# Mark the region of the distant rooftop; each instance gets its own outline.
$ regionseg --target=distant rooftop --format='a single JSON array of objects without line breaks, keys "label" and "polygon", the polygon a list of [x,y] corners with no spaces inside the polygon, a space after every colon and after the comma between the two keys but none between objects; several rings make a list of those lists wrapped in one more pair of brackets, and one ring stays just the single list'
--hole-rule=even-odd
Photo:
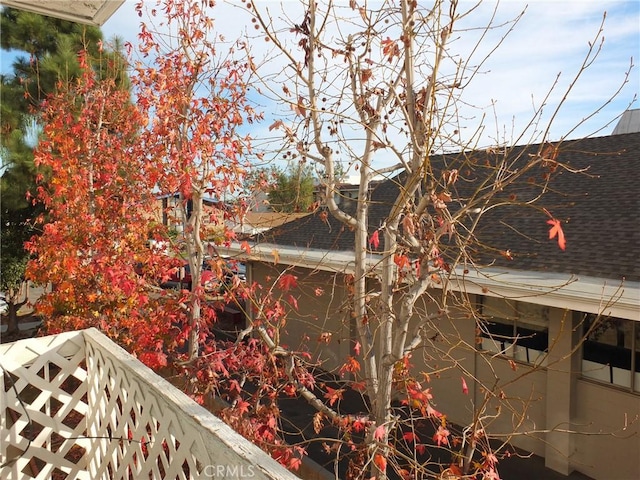
[{"label": "distant rooftop", "polygon": [[640,132],[640,109],[632,109],[624,112],[618,123],[614,129],[612,134],[614,135],[632,133],[636,133]]}]

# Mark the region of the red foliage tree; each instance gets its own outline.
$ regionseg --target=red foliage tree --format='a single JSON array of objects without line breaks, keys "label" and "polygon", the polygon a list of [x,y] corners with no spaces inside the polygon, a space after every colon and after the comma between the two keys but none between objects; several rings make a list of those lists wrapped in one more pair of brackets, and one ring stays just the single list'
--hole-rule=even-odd
[{"label": "red foliage tree", "polygon": [[43,234],[26,244],[33,257],[28,266],[27,274],[34,282],[53,285],[52,291],[41,298],[36,306],[49,333],[95,326],[104,331],[152,367],[167,364],[165,341],[175,338],[163,298],[149,294],[149,282],[136,271],[141,264],[147,265],[146,271],[154,278],[160,270],[161,257],[148,247],[153,204],[152,187],[143,170],[144,159],[131,154],[142,127],[142,117],[130,100],[130,92],[118,86],[111,75],[100,80],[84,52],[80,52],[81,76],[73,83],[59,83],[55,94],[51,95],[42,107],[43,137],[35,152],[35,162],[45,174],[40,180],[37,199],[46,206],[46,222],[42,216]]},{"label": "red foliage tree", "polygon": [[[213,2],[185,1],[170,0],[156,3],[157,8],[149,8],[149,15],[162,17],[161,31],[153,31],[143,23],[137,48],[143,57],[153,60],[151,66],[138,61],[133,80],[141,113],[151,119],[138,144],[138,156],[147,158],[145,169],[147,176],[166,194],[179,196],[179,215],[182,225],[182,242],[192,275],[191,290],[185,298],[189,317],[189,355],[193,360],[198,354],[198,345],[204,340],[206,333],[202,327],[202,267],[207,252],[215,256],[215,249],[207,249],[205,242],[211,235],[205,221],[216,226],[215,242],[229,242],[234,234],[223,222],[230,213],[224,204],[213,214],[205,212],[203,204],[207,196],[219,202],[238,191],[242,185],[245,156],[250,150],[250,139],[237,131],[246,123],[252,123],[257,116],[246,97],[248,87],[247,78],[253,68],[244,43],[227,44],[213,32],[214,22],[207,7],[213,6]],[[141,14],[143,6],[141,2],[136,7]],[[243,56],[243,60],[236,59],[236,51]]]}]

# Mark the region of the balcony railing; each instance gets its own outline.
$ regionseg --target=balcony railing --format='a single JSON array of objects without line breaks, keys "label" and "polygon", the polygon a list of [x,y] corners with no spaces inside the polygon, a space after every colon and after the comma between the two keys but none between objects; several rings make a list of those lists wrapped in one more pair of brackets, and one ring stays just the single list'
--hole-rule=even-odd
[{"label": "balcony railing", "polygon": [[1,386],[0,423],[0,479],[99,479],[110,480],[218,478],[231,479],[241,478],[286,480],[297,478],[260,449],[236,433],[220,420],[142,364],[94,328],[46,337],[29,339],[0,346]]}]

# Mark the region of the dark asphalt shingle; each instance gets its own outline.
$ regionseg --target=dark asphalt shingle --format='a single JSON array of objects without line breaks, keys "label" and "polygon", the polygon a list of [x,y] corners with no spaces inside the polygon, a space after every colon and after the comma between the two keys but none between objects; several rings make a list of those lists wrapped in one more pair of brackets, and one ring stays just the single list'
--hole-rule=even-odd
[{"label": "dark asphalt shingle", "polygon": [[[566,251],[559,250],[556,240],[548,240],[548,217],[539,209],[508,207],[496,209],[483,216],[477,230],[478,239],[491,248],[476,251],[476,259],[488,264],[503,265],[515,270],[566,273],[618,280],[640,281],[640,132],[568,141],[561,143],[557,160],[582,174],[558,168],[548,190],[539,204],[560,220],[567,239]],[[322,211],[286,224],[265,234],[260,240],[278,244],[326,250],[353,250],[353,232]],[[458,168],[461,176],[453,193],[454,201],[448,207],[454,212],[456,202],[465,203],[486,175],[495,170],[485,167],[485,162],[492,163],[491,154],[486,152],[468,152],[431,158],[434,170]],[[371,231],[381,225],[387,210],[398,192],[397,182],[392,178],[375,186],[372,193],[370,224]],[[517,199],[527,199],[537,190],[547,169],[537,169],[525,182],[499,193],[499,198],[507,198],[515,193]],[[537,145],[513,148],[511,155],[523,154],[515,167],[527,161],[529,152],[537,151]],[[510,250],[515,258],[508,261],[498,252]]]}]

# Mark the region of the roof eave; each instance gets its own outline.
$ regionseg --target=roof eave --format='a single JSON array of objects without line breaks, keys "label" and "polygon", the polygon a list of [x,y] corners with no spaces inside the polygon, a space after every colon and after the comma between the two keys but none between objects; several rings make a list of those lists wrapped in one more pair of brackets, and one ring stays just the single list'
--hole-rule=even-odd
[{"label": "roof eave", "polygon": [[[463,269],[454,270],[449,284],[452,289],[469,293],[516,299],[530,303],[640,321],[640,282],[627,282],[584,276],[579,276],[557,273],[530,271],[520,271],[492,268],[484,268],[479,270],[471,270],[465,274]],[[234,243],[225,250],[225,254],[236,257],[241,260],[278,264],[337,273],[354,273],[355,267],[353,252],[340,251],[334,252],[263,243],[259,244],[250,244],[250,253],[239,243]],[[369,254],[368,259],[368,268],[372,276],[379,275],[382,256],[378,254]],[[433,288],[442,287],[434,282]]]}]

